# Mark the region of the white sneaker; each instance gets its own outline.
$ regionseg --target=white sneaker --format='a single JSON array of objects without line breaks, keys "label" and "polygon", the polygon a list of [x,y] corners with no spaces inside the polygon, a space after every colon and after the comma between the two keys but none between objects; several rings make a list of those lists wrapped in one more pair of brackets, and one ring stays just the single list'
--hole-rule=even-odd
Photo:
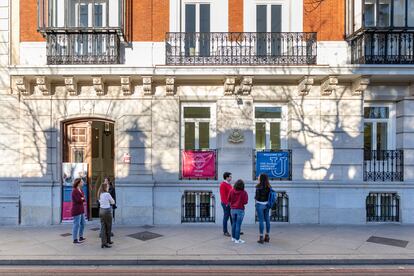
[{"label": "white sneaker", "polygon": [[245,242],[245,241],[240,239],[238,240],[236,240],[235,243],[240,244],[246,243]]},{"label": "white sneaker", "polygon": [[233,242],[237,241],[233,238],[231,238],[231,241]]}]

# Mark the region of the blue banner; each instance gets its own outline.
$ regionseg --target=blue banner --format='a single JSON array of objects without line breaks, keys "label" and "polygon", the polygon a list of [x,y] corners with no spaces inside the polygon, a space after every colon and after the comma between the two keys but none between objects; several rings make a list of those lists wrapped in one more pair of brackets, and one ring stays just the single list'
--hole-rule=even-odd
[{"label": "blue banner", "polygon": [[256,152],[256,179],[261,173],[265,173],[271,178],[289,178],[289,151],[281,151],[279,152]]}]

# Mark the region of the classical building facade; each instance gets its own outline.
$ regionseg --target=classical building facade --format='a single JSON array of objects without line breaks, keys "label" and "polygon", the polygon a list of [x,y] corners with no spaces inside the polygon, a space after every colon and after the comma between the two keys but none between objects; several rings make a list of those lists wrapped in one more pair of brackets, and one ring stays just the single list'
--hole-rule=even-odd
[{"label": "classical building facade", "polygon": [[222,216],[218,186],[225,171],[232,171],[234,179],[244,179],[250,199],[246,212],[245,223],[255,223],[254,196],[257,173],[265,171],[273,177],[271,183],[278,192],[278,200],[272,211],[272,220],[282,223],[361,224],[380,222],[413,223],[414,219],[414,31],[414,0],[408,0],[205,0],[7,0],[0,3],[0,169],[0,222],[6,224],[39,225],[57,224],[67,219],[68,195],[73,177],[84,177],[88,197],[87,214],[92,221],[97,216],[96,193],[104,176],[113,177],[117,194],[116,222],[122,224],[221,223]]}]

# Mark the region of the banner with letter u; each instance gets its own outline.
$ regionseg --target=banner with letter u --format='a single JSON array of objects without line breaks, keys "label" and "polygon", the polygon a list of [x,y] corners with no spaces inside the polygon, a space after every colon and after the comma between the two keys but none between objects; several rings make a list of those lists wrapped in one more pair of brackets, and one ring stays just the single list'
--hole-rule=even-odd
[{"label": "banner with letter u", "polygon": [[262,172],[268,175],[270,179],[290,179],[290,151],[279,151],[275,152],[271,151],[265,151],[259,152],[259,150],[256,154],[256,171],[255,175],[257,179]]},{"label": "banner with letter u", "polygon": [[213,150],[204,151],[192,150],[182,150],[182,178],[205,178],[207,179],[212,178],[216,178],[216,152]]}]

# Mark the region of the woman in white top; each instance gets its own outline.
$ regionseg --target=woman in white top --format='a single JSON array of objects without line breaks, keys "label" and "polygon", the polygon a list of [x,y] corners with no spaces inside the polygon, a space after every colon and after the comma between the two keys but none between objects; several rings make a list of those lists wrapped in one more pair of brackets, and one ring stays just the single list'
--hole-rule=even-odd
[{"label": "woman in white top", "polygon": [[99,215],[101,223],[101,248],[110,248],[112,243],[111,239],[112,217],[112,209],[111,205],[115,204],[114,200],[108,191],[110,186],[106,183],[102,183],[102,184],[99,190],[99,198],[100,208]]}]

